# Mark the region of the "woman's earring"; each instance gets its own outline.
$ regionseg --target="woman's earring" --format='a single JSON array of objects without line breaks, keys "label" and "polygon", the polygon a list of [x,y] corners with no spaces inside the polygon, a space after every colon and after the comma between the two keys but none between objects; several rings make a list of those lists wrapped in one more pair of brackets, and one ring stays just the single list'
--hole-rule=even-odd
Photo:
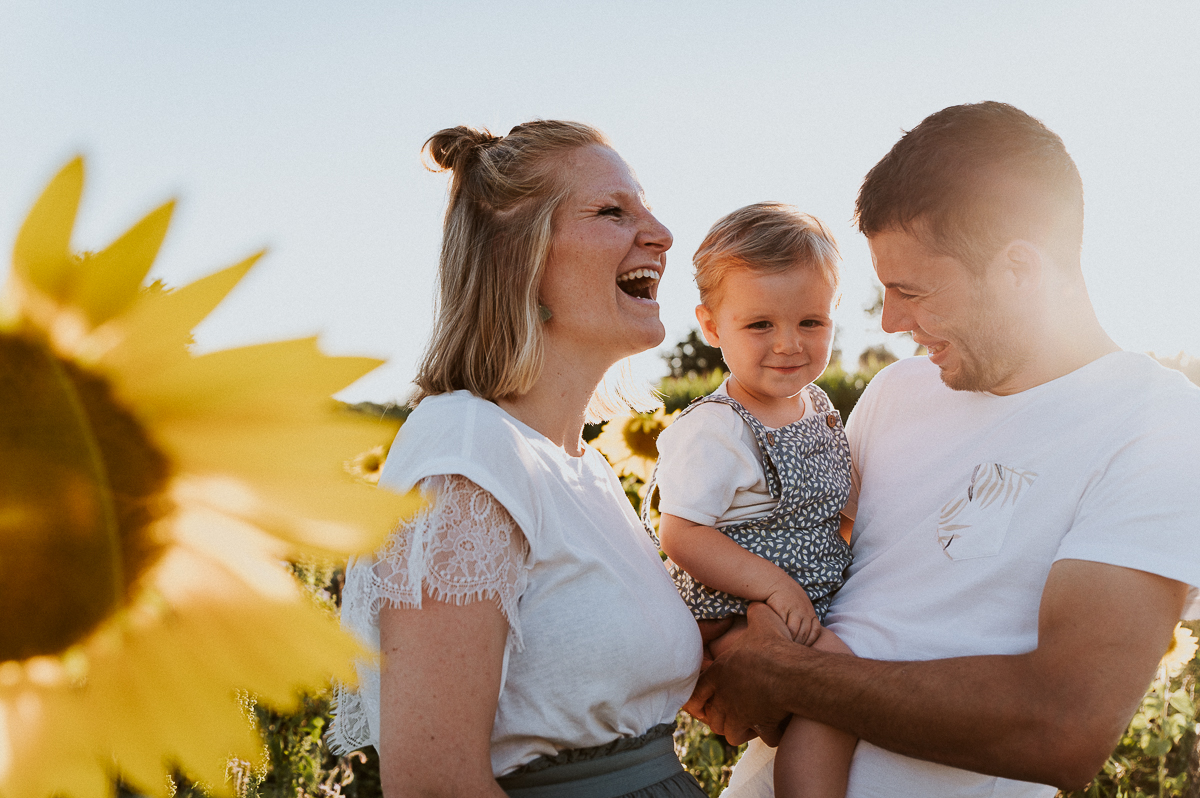
[{"label": "woman's earring", "polygon": [[552,312],[545,304],[539,304],[538,309],[540,318],[543,323],[548,322],[552,317]]}]

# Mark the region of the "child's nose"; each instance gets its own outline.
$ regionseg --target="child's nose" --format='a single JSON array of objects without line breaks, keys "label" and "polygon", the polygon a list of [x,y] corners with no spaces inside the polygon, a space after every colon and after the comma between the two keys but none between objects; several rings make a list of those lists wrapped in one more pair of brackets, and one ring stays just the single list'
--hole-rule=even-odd
[{"label": "child's nose", "polygon": [[777,339],[776,346],[777,353],[784,354],[794,354],[800,352],[803,347],[802,337],[797,330],[784,330]]}]

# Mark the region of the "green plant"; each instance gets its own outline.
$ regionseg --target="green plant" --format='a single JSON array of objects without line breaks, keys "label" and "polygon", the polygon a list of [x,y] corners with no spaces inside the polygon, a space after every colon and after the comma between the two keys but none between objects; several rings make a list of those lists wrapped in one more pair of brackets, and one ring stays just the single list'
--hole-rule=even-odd
[{"label": "green plant", "polygon": [[[1161,667],[1118,745],[1095,780],[1083,790],[1059,793],[1060,798],[1147,798],[1169,796],[1193,795],[1200,790],[1192,765],[1197,753],[1196,682],[1200,669],[1196,660],[1190,657],[1193,650],[1184,652],[1187,658],[1176,675],[1169,663]],[[1197,629],[1200,623],[1190,622],[1184,626]]]},{"label": "green plant", "polygon": [[681,711],[677,719],[677,729],[675,733],[675,748],[682,764],[698,781],[710,798],[716,798],[727,785],[734,765],[746,746],[735,747],[729,744],[723,737],[713,734],[708,726]]}]

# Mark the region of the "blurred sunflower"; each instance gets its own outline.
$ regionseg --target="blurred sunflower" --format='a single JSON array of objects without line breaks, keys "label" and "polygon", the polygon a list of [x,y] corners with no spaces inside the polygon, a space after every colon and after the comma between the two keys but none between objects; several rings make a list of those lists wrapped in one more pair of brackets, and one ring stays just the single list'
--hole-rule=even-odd
[{"label": "blurred sunflower", "polygon": [[0,296],[0,662],[0,795],[11,798],[108,796],[116,775],[147,793],[165,794],[168,774],[178,769],[222,792],[227,759],[259,760],[262,746],[243,713],[238,690],[285,709],[293,705],[298,689],[321,689],[331,676],[349,680],[362,649],[304,595],[281,561],[302,556],[339,557],[376,548],[398,517],[415,509],[416,499],[367,488],[344,472],[344,460],[377,445],[393,432],[364,417],[338,412],[330,396],[379,364],[371,359],[324,357],[310,338],[192,356],[190,330],[216,306],[250,268],[257,256],[175,291],[142,286],[167,230],[173,204],[156,209],[102,252],[73,253],[69,244],[83,184],[83,163],[76,158],[51,181],[17,234],[10,276]]},{"label": "blurred sunflower", "polygon": [[387,454],[388,448],[383,445],[379,445],[358,455],[354,458],[345,462],[346,471],[357,479],[372,485],[377,485]]},{"label": "blurred sunflower", "polygon": [[1195,657],[1199,645],[1191,630],[1177,623],[1173,637],[1160,663],[1160,667],[1168,678],[1173,678],[1179,675],[1190,661]]},{"label": "blurred sunflower", "polygon": [[670,425],[680,411],[668,414],[661,407],[651,413],[628,413],[608,420],[593,445],[604,454],[619,476],[634,475],[642,481],[644,487],[650,480],[658,455],[656,443],[659,434]]}]

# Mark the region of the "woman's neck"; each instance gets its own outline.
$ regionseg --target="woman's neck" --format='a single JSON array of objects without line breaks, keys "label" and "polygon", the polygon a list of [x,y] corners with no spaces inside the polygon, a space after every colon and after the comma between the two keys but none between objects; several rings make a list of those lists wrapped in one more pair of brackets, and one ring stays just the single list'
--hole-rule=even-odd
[{"label": "woman's neck", "polygon": [[497,404],[515,418],[540,433],[572,457],[582,456],[583,448],[582,434],[588,404],[604,373],[604,369],[582,369],[579,364],[569,364],[548,350],[545,364],[540,376],[530,391],[520,396],[499,400]]}]

